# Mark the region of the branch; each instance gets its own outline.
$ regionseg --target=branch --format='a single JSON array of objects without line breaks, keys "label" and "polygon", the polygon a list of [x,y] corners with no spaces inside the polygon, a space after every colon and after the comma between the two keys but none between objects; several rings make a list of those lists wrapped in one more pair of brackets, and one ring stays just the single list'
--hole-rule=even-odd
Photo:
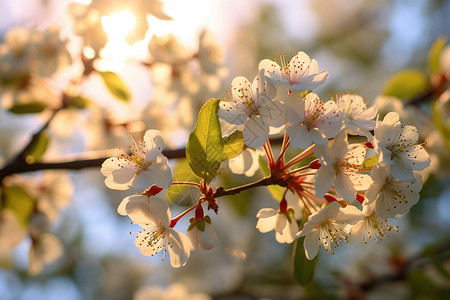
[{"label": "branch", "polygon": [[[27,163],[24,156],[32,143],[38,138],[40,133],[45,130],[53,115],[48,122],[35,134],[33,136],[29,144],[24,150],[17,155],[15,159],[1,169],[0,170],[0,182],[6,177],[15,174],[37,171],[44,170],[77,170],[95,167],[100,167],[105,160],[109,158],[103,156],[98,158],[82,159],[50,162],[34,163],[31,164]],[[164,150],[161,152],[169,159],[185,158],[185,148],[178,148],[180,149]],[[282,138],[277,137],[270,139],[271,143],[282,143]]]}]

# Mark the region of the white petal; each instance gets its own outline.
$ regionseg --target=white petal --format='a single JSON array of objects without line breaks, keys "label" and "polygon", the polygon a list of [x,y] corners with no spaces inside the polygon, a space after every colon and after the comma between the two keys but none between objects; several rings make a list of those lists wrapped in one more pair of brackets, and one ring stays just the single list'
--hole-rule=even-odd
[{"label": "white petal", "polygon": [[274,228],[276,232],[281,234],[282,233],[284,228],[285,228],[287,221],[288,223],[286,216],[284,214],[278,213],[276,219],[275,224],[275,228]]},{"label": "white petal", "polygon": [[199,243],[202,249],[209,250],[217,246],[218,244],[218,239],[214,230],[211,224],[205,222],[205,231],[203,232],[199,231],[198,233]]},{"label": "white petal", "polygon": [[256,216],[258,218],[266,218],[271,217],[277,214],[277,211],[271,208],[262,208],[264,209],[260,209]]},{"label": "white petal", "polygon": [[349,224],[351,225],[355,224],[360,220],[364,218],[364,215],[359,209],[352,205],[348,205],[344,208],[339,208],[339,212],[334,218],[335,221],[339,223]]},{"label": "white petal", "polygon": [[351,202],[356,199],[356,190],[351,179],[344,173],[343,172],[339,172],[336,177],[336,178],[334,182],[336,191],[348,202]]},{"label": "white petal", "polygon": [[289,124],[289,122],[287,128],[286,126],[286,131],[290,138],[291,142],[292,145],[299,148],[304,149],[308,148],[311,144],[312,142],[308,131],[306,126],[305,125],[295,124]]},{"label": "white petal", "polygon": [[126,216],[127,214],[126,210],[126,206],[129,202],[138,201],[144,201],[148,202],[148,197],[143,195],[133,195],[127,197],[122,200],[117,209],[117,212],[121,215]]},{"label": "white petal", "polygon": [[319,231],[318,229],[314,229],[311,233],[306,236],[304,242],[304,246],[305,252],[307,259],[312,260],[317,255],[319,247],[320,242],[319,237]]},{"label": "white petal", "polygon": [[336,173],[332,166],[330,166],[322,165],[317,171],[315,175],[315,179],[314,183],[315,189],[315,195],[320,198],[324,196],[331,188],[333,183],[334,183],[336,177]]},{"label": "white petal", "polygon": [[162,133],[158,130],[147,130],[144,136],[144,139],[145,145],[147,149],[147,159],[151,161],[154,161],[158,155],[160,155],[164,147],[164,141],[162,135]]},{"label": "white petal", "polygon": [[161,221],[161,223],[165,228],[169,227],[171,214],[170,215],[170,210],[168,205],[166,201],[160,198],[156,197],[150,197],[149,205],[152,213],[157,219]]},{"label": "white petal", "polygon": [[250,147],[255,149],[264,145],[268,137],[269,131],[269,126],[264,124],[259,116],[253,115],[246,121],[243,132],[245,144]]},{"label": "white petal", "polygon": [[287,226],[285,226],[281,234],[277,232],[276,234],[276,238],[277,242],[282,243],[292,243],[296,238],[296,234],[298,231],[298,225],[296,221],[291,219],[291,222],[288,222]]},{"label": "white petal", "polygon": [[151,224],[158,224],[159,220],[159,216],[154,212],[150,206],[149,199],[145,196],[139,197],[134,199],[133,201],[129,201],[126,205],[125,209],[126,215],[128,215],[133,222],[142,226],[145,227]]},{"label": "white petal", "polygon": [[276,101],[271,101],[266,103],[266,104],[259,108],[260,117],[264,123],[270,126],[278,127],[284,125],[286,122],[286,117],[285,106],[283,103]]},{"label": "white petal", "polygon": [[187,236],[172,228],[169,228],[170,235],[169,235],[167,243],[168,243],[167,247],[169,252],[171,266],[177,268],[185,265],[190,255],[190,250],[192,247],[190,240]]},{"label": "white petal", "polygon": [[187,231],[187,235],[189,238],[191,242],[192,247],[191,250],[195,250],[198,247],[199,243],[199,235],[198,237],[199,232],[198,228],[195,226],[193,226],[193,228],[191,230]]},{"label": "white petal", "polygon": [[277,215],[273,215],[272,217],[260,218],[258,220],[256,227],[261,233],[266,233],[274,229],[275,227],[275,223],[277,219]]},{"label": "white petal", "polygon": [[244,124],[248,118],[248,115],[246,111],[239,107],[234,103],[225,101],[221,101],[219,105],[219,109],[217,113],[218,116],[224,120],[232,124],[239,125]]}]

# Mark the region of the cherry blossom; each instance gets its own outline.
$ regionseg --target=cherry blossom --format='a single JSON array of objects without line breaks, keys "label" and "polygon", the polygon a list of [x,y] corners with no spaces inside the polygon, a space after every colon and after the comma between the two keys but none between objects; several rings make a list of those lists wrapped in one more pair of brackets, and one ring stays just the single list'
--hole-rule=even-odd
[{"label": "cherry blossom", "polygon": [[278,101],[272,101],[276,94],[276,89],[272,84],[266,81],[263,75],[263,71],[260,71],[251,84],[245,77],[240,76],[233,79],[231,86],[231,92],[232,100],[225,100],[220,102],[219,107],[218,116],[232,124],[238,125],[245,124],[243,131],[245,144],[252,148],[257,148],[262,146],[266,141],[269,135],[269,126],[278,127],[282,125],[286,122],[285,110],[282,103]]},{"label": "cherry blossom", "polygon": [[285,59],[285,55],[280,55],[281,59],[281,66],[274,61],[267,59],[262,60],[259,65],[259,70],[265,70],[264,74],[269,80],[275,84],[287,87],[288,89],[293,90],[302,91],[311,90],[318,87],[324,83],[328,77],[328,72],[326,71],[318,72],[318,64],[316,60],[310,57],[302,51],[300,51],[286,64]]},{"label": "cherry blossom", "polygon": [[347,133],[344,131],[334,139],[332,149],[324,146],[315,148],[316,154],[320,159],[321,166],[316,173],[315,178],[315,189],[317,197],[323,197],[330,189],[334,184],[334,188],[346,201],[350,202],[356,199],[356,190],[366,190],[372,182],[369,175],[361,174],[357,173],[364,160],[366,152],[365,147],[361,144],[357,143],[348,145]]},{"label": "cherry blossom", "polygon": [[264,208],[260,210],[257,214],[258,221],[256,227],[260,232],[265,233],[275,230],[276,234],[275,235],[277,242],[282,243],[291,243],[295,240],[298,230],[298,225],[294,218],[294,210],[291,208],[287,208],[287,202],[284,198],[280,204],[280,209],[277,211],[273,209],[269,208]]},{"label": "cherry blossom", "polygon": [[358,224],[353,225],[350,232],[352,240],[357,241],[361,241],[367,244],[368,238],[371,238],[378,242],[383,237],[390,231],[393,229],[397,231],[397,228],[378,216],[375,210],[375,204],[373,201],[370,205],[367,200],[362,203],[363,207],[362,212],[364,214],[364,218],[357,223]]},{"label": "cherry blossom", "polygon": [[430,158],[428,154],[418,142],[419,134],[415,126],[403,126],[399,120],[399,115],[394,112],[390,112],[385,117],[383,121],[378,121],[375,130],[374,143],[375,149],[379,156],[379,161],[387,161],[391,166],[391,170],[392,176],[404,181],[415,179],[412,171],[419,171],[427,168],[430,164]]},{"label": "cherry blossom", "polygon": [[311,260],[316,256],[321,243],[327,252],[333,253],[332,247],[337,248],[342,242],[346,242],[349,234],[349,225],[355,224],[365,216],[356,207],[349,205],[343,208],[336,200],[321,210],[311,215],[301,231],[296,234],[300,237],[305,236],[304,245],[306,257]]},{"label": "cherry blossom", "polygon": [[290,109],[288,109],[288,123],[286,129],[286,131],[290,138],[292,145],[300,148],[305,149],[313,143],[320,145],[328,145],[328,138],[332,138],[339,133],[343,125],[343,115],[336,103],[333,101],[327,101],[325,104],[316,93],[310,93],[303,99],[296,99],[295,103],[289,102]]},{"label": "cherry blossom", "polygon": [[373,167],[371,172],[371,176],[374,181],[365,194],[369,204],[375,202],[375,208],[377,215],[383,218],[392,218],[401,216],[409,212],[410,208],[418,202],[420,198],[419,193],[423,185],[422,178],[417,172],[414,172],[414,178],[409,181],[404,181],[394,178],[391,173],[392,167],[386,162],[382,162]]},{"label": "cherry blossom", "polygon": [[167,158],[161,153],[164,146],[164,142],[160,131],[154,130],[148,130],[145,134],[143,139],[136,142],[133,138],[133,145],[131,148],[132,155],[123,154],[120,156],[107,159],[103,164],[101,170],[102,174],[107,177],[104,182],[109,188],[117,190],[127,190],[131,188],[142,191],[154,184],[160,187],[167,188],[172,184],[172,175],[169,167]]},{"label": "cherry blossom", "polygon": [[184,266],[189,258],[192,245],[189,238],[184,234],[172,228],[170,219],[171,215],[167,202],[157,197],[151,197],[147,199],[140,198],[133,201],[129,201],[126,206],[126,212],[133,222],[144,228],[137,234],[135,244],[142,254],[148,256],[152,256],[162,250],[169,252],[171,265],[174,267]]},{"label": "cherry blossom", "polygon": [[344,121],[345,127],[348,131],[349,134],[366,136],[371,142],[372,136],[369,130],[374,130],[376,123],[375,119],[378,111],[378,107],[376,104],[370,107],[367,107],[366,102],[361,96],[357,95],[348,94],[342,95],[337,95],[336,102],[340,107],[344,115]]},{"label": "cherry blossom", "polygon": [[188,229],[187,236],[189,237],[193,247],[193,250],[199,246],[203,249],[208,250],[212,249],[218,245],[218,239],[214,229],[211,223],[211,220],[209,216],[204,216],[201,220],[197,220],[194,218],[191,219],[191,224]]}]

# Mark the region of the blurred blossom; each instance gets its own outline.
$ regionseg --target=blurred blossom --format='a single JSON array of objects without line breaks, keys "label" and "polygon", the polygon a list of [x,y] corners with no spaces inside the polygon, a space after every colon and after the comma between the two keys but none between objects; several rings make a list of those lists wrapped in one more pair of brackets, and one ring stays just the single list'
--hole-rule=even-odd
[{"label": "blurred blossom", "polygon": [[263,151],[258,149],[254,150],[249,148],[245,148],[241,154],[229,160],[228,161],[228,167],[230,171],[236,174],[244,174],[245,176],[252,177],[259,169],[259,158],[263,153]]},{"label": "blurred blossom", "polygon": [[180,283],[175,283],[164,289],[157,286],[145,286],[140,288],[136,291],[134,295],[133,300],[177,300],[181,299],[186,300],[211,300],[212,298],[206,294],[198,293],[190,293],[186,286]]},{"label": "blurred blossom", "polygon": [[2,209],[0,215],[0,237],[1,235],[0,244],[0,263],[3,265],[8,264],[9,257],[14,246],[18,245],[22,240],[25,236],[26,232],[24,226],[20,225],[13,211],[6,209]]},{"label": "blurred blossom", "polygon": [[54,221],[58,218],[59,210],[65,207],[70,203],[74,189],[71,181],[65,172],[45,172],[44,174],[42,183],[38,184],[37,189],[33,192],[36,192],[38,197],[37,208],[40,212],[44,213],[49,220]]},{"label": "blurred blossom", "polygon": [[32,275],[36,275],[42,272],[44,266],[53,262],[60,258],[63,253],[63,246],[60,240],[55,236],[49,233],[45,233],[33,240],[33,244],[30,250],[29,259],[29,263],[28,272]]},{"label": "blurred blossom", "polygon": [[40,103],[41,105],[57,107],[58,105],[56,94],[47,79],[63,68],[70,65],[72,61],[69,53],[67,49],[67,41],[60,38],[59,27],[55,25],[48,28],[44,31],[30,30],[22,28],[13,28],[6,35],[4,43],[0,45],[0,94],[2,94],[2,108],[9,108],[17,104],[20,105],[34,103]]}]

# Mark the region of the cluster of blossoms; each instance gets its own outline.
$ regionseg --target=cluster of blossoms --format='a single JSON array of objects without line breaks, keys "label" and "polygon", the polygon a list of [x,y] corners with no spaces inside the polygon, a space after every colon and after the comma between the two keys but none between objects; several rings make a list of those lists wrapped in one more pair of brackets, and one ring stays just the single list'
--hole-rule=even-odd
[{"label": "cluster of blossoms", "polygon": [[55,92],[51,89],[47,79],[54,75],[61,69],[72,64],[72,59],[67,47],[67,40],[60,38],[60,31],[58,26],[54,25],[44,31],[30,30],[19,27],[11,29],[5,37],[5,41],[0,46],[0,94],[2,98],[1,108],[9,109],[17,105],[25,105],[29,104],[40,105],[48,105],[53,103],[56,97]]},{"label": "cluster of blossoms", "polygon": [[[230,98],[220,102],[217,116],[224,120],[242,131],[245,147],[264,151],[270,172],[263,185],[278,185],[285,189],[277,208],[262,208],[257,215],[257,229],[263,233],[275,230],[277,242],[290,243],[303,236],[306,256],[310,260],[316,256],[320,247],[331,253],[335,247],[348,242],[350,234],[353,242],[366,243],[371,238],[378,241],[392,229],[398,230],[387,220],[405,215],[419,199],[419,192],[422,187],[422,179],[419,173],[430,165],[430,157],[418,141],[418,130],[413,126],[403,126],[396,112],[390,112],[381,121],[376,105],[369,105],[361,96],[350,94],[340,94],[326,102],[311,91],[325,82],[329,74],[325,71],[319,72],[318,63],[303,52],[299,52],[288,62],[281,55],[281,66],[274,61],[264,60],[259,64],[259,72],[252,82],[243,77],[237,77],[232,81]],[[163,249],[169,251],[172,266],[178,267],[185,264],[191,251],[199,245],[207,250],[217,245],[217,239],[209,217],[204,215],[202,203],[208,202],[208,207],[217,211],[216,197],[225,195],[223,187],[214,191],[203,182],[196,185],[204,196],[197,204],[174,219],[170,218],[168,203],[154,195],[171,185],[172,178],[167,159],[162,155],[163,141],[160,131],[148,130],[143,141],[134,141],[130,156],[126,154],[109,159],[103,164],[102,173],[107,177],[105,182],[108,187],[115,189],[137,189],[138,194],[125,198],[119,206],[118,212],[131,218],[133,222],[143,227],[136,239],[136,245],[144,255],[152,255]],[[179,219],[195,209],[195,213],[186,236],[173,228]],[[271,132],[283,133],[284,137],[278,158],[274,157],[269,138]],[[289,160],[285,159],[291,146],[302,151]]]}]

